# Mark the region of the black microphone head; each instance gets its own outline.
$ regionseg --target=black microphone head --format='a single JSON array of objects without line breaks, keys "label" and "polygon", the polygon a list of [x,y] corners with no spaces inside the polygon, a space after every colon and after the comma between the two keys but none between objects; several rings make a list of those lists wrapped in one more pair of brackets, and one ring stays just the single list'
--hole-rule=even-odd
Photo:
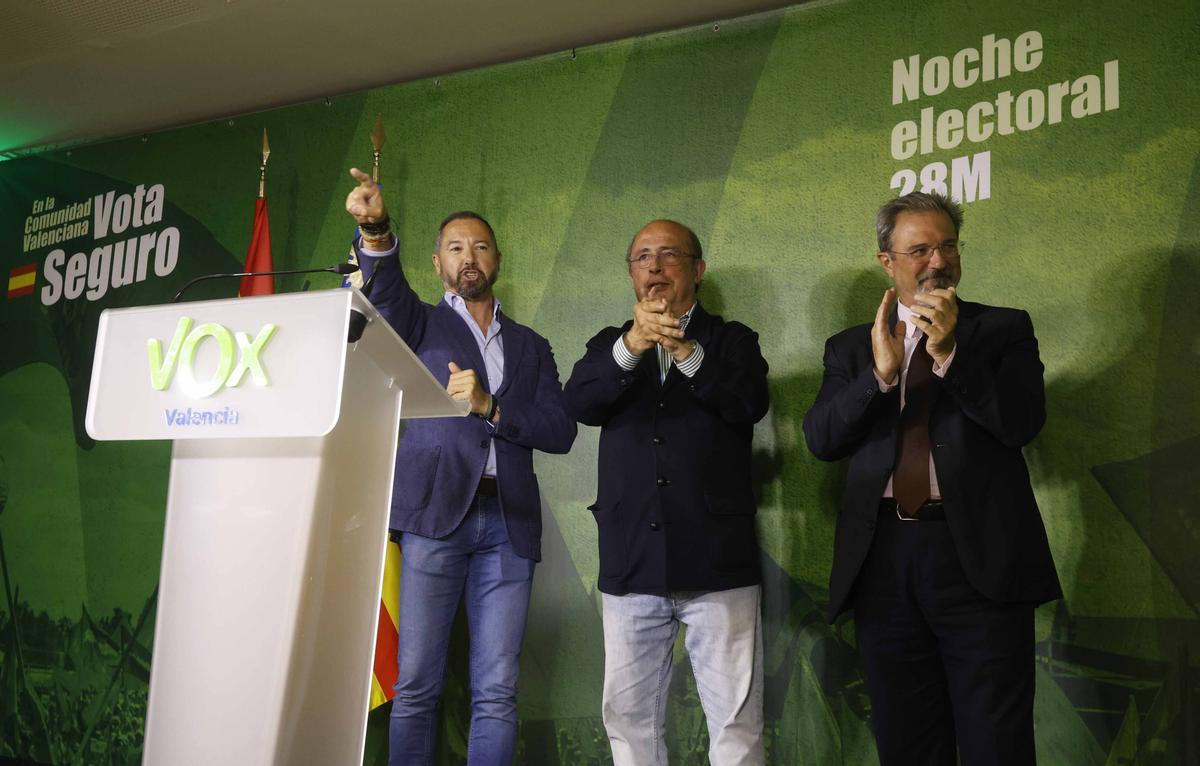
[{"label": "black microphone head", "polygon": [[347,330],[348,334],[347,339],[348,343],[354,343],[360,340],[368,323],[367,317],[361,312],[352,308],[350,314]]},{"label": "black microphone head", "polygon": [[355,273],[359,271],[360,267],[356,264],[348,262],[343,262],[327,268],[326,271],[327,271],[341,275],[347,275]]}]

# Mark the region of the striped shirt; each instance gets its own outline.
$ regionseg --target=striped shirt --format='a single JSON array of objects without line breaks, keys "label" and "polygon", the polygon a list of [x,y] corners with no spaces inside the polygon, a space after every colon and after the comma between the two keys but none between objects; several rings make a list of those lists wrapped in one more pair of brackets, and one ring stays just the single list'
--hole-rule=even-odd
[{"label": "striped shirt", "polygon": [[[698,342],[694,342],[694,348],[690,355],[681,362],[676,362],[668,351],[661,345],[655,345],[659,364],[660,382],[664,382],[672,364],[686,377],[690,378],[695,375],[703,362],[704,350]],[[621,368],[627,371],[633,371],[641,359],[640,355],[633,354],[625,345],[623,334],[615,340],[612,351],[614,360]],[[697,304],[693,303],[692,307],[680,318],[680,329],[686,331],[691,319],[694,309]]]}]

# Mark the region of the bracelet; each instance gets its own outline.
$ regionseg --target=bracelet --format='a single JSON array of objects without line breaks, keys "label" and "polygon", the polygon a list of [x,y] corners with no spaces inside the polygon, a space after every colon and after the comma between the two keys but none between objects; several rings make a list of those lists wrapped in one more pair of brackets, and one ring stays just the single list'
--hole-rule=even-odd
[{"label": "bracelet", "polygon": [[373,250],[389,249],[392,236],[390,232],[386,232],[382,235],[377,237],[364,234],[360,235],[364,245]]},{"label": "bracelet", "polygon": [[359,229],[365,238],[378,239],[390,233],[390,217],[386,217],[382,220],[374,223],[359,223]]},{"label": "bracelet", "polygon": [[490,399],[489,407],[486,414],[478,415],[481,418],[486,421],[491,421],[498,409],[498,399],[493,395],[489,395]]}]

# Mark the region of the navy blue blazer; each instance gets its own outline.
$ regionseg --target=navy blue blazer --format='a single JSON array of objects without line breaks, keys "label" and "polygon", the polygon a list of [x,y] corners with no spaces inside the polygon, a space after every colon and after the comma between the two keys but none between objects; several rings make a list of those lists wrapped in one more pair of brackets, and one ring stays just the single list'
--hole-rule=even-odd
[{"label": "navy blue blazer", "polygon": [[[494,430],[478,417],[409,420],[397,450],[390,525],[394,529],[436,539],[451,534],[465,518],[484,469],[490,443],[495,445],[499,498],[510,542],[518,556],[540,561],[541,509],[538,482],[533,470],[532,449],[566,454],[575,439],[577,426],[565,411],[562,389],[549,343],[537,333],[500,312],[504,359],[504,380],[495,394],[501,417]],[[448,382],[450,360],[464,369],[474,369],[481,385],[488,390],[487,370],[471,330],[444,300],[432,305],[421,301],[407,281],[398,257],[377,259],[358,254],[365,279],[379,268],[371,298],[377,309],[443,386]]]},{"label": "navy blue blazer", "polygon": [[[951,535],[966,577],[975,590],[996,601],[1038,603],[1062,597],[1047,538],[1021,450],[1041,429],[1046,418],[1043,369],[1030,317],[1025,311],[959,301],[955,358],[944,378],[934,377],[929,429],[934,465]],[[826,341],[823,382],[815,402],[804,418],[803,429],[809,449],[821,460],[849,459],[843,505],[837,517],[828,615],[831,620],[852,604],[855,580],[871,546],[880,500],[895,463],[900,412],[900,390],[880,392],[874,375],[869,323],[845,330]]]},{"label": "navy blue blazer", "polygon": [[684,335],[704,346],[704,361],[690,380],[673,367],[661,383],[656,353],[645,353],[633,372],[626,372],[613,360],[612,345],[633,323],[604,329],[588,342],[586,355],[576,364],[565,388],[570,413],[584,424],[600,426],[597,501],[592,507],[599,535],[599,590],[610,595],[641,593],[662,595],[679,590],[717,591],[757,584],[761,579],[755,524],[756,505],[751,476],[753,427],[768,411],[767,363],[760,353],[757,334],[741,323],[727,322],[697,305]]}]

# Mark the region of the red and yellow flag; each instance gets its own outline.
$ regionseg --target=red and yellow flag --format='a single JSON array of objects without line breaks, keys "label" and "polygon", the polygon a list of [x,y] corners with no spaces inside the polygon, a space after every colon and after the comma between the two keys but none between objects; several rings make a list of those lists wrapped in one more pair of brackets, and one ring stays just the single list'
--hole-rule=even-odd
[{"label": "red and yellow flag", "polygon": [[[245,264],[244,271],[249,272],[274,270],[270,240],[266,197],[259,197],[256,201],[252,236]],[[274,277],[270,276],[242,277],[239,297],[274,294]]]},{"label": "red and yellow flag", "polygon": [[33,292],[35,284],[37,264],[33,263],[27,265],[14,268],[9,272],[8,289],[8,299],[12,299],[24,296]]},{"label": "red and yellow flag", "polygon": [[398,542],[389,539],[387,546],[381,600],[379,609],[370,701],[370,709],[374,709],[392,699],[395,693],[394,688],[398,675],[398,625],[399,587],[401,564],[401,552]]}]

